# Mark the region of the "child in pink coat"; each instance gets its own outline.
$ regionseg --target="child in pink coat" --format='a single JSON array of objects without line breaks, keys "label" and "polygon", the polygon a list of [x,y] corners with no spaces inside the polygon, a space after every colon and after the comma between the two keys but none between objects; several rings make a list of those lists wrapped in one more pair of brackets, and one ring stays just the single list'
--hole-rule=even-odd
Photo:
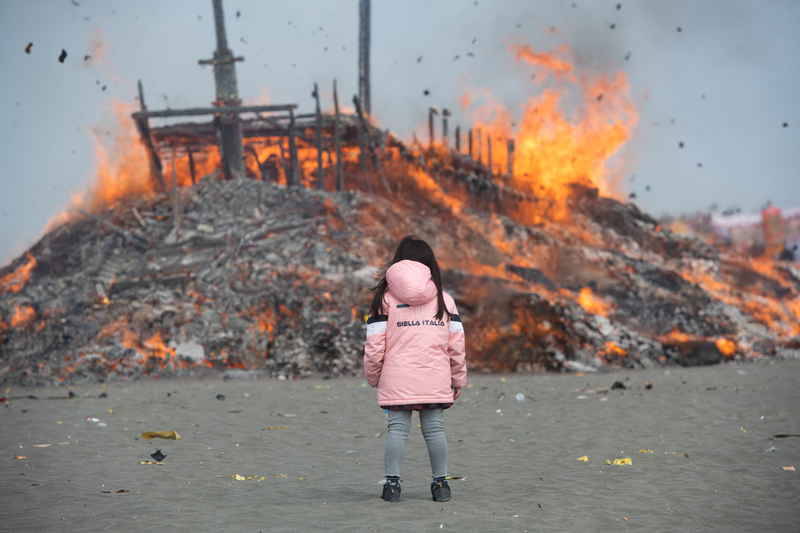
[{"label": "child in pink coat", "polygon": [[452,406],[466,382],[465,345],[464,331],[453,298],[442,291],[440,270],[431,247],[424,241],[413,236],[407,236],[401,241],[389,266],[381,271],[368,319],[364,363],[365,374],[369,385],[378,388],[378,405],[387,411],[388,428],[385,452],[386,481],[382,496],[385,501],[396,502],[400,499],[400,472],[413,409],[420,412],[420,424],[428,449],[433,479],[431,490],[434,501],[450,501],[451,493],[447,478],[448,451],[443,426],[443,410]]}]

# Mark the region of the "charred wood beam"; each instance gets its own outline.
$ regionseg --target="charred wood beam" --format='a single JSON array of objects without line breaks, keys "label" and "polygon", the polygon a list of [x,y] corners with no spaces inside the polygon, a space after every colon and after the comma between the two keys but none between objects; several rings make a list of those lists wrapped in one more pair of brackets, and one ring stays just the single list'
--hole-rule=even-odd
[{"label": "charred wood beam", "polygon": [[[162,171],[162,165],[159,157],[153,142],[147,118],[135,119],[135,123],[148,156],[151,180],[156,188],[160,188],[161,191],[166,190],[166,183]],[[143,89],[140,79],[138,82],[138,93],[141,113],[147,111],[143,93]]]},{"label": "charred wood beam", "polygon": [[286,156],[285,157],[285,152],[283,144],[283,138],[278,144],[280,151],[282,167],[283,169],[287,184],[288,185],[290,179],[290,171]]},{"label": "charred wood beam", "polygon": [[474,160],[473,139],[473,130],[469,128],[468,137],[468,143],[469,157]]},{"label": "charred wood beam", "polygon": [[[368,177],[367,166],[366,144],[365,139],[366,134],[363,121],[359,120],[357,127],[357,132],[359,151],[359,158],[362,171],[362,175],[367,192],[374,192],[371,185]],[[360,102],[358,97],[354,95],[353,101],[360,119],[363,118]]]},{"label": "charred wood beam", "polygon": [[219,151],[222,170],[223,175],[223,179],[228,180],[232,179],[227,151],[224,146],[222,125],[220,116],[216,115],[214,118],[214,129],[216,136],[218,149]]},{"label": "charred wood beam", "polygon": [[176,161],[175,152],[173,149],[172,160],[172,185],[173,207],[173,217],[175,236],[176,241],[180,240],[181,226],[181,217],[176,174]]},{"label": "charred wood beam", "polygon": [[132,114],[133,119],[148,118],[165,118],[181,116],[215,115],[226,114],[260,113],[264,112],[287,111],[292,111],[297,108],[297,104],[282,104],[280,105],[256,106],[233,106],[202,108],[192,108],[172,110],[148,111],[140,111]]},{"label": "charred wood beam", "polygon": [[291,171],[291,181],[289,180],[289,176],[287,176],[287,186],[293,187],[300,186],[297,150],[295,142],[294,127],[294,118],[293,113],[290,115],[289,134],[290,169]]},{"label": "charred wood beam", "polygon": [[448,118],[452,113],[447,109],[443,109],[442,116],[442,139],[444,148],[448,148],[448,138],[449,134],[448,127]]},{"label": "charred wood beam", "polygon": [[317,160],[318,165],[317,172],[317,180],[316,185],[318,190],[325,190],[325,179],[323,167],[322,138],[322,120],[319,97],[318,87],[316,83],[314,85],[314,90],[312,95],[315,99],[316,109],[316,138]]},{"label": "charred wood beam", "polygon": [[[372,164],[374,169],[379,175],[386,192],[391,193],[391,190],[378,154],[376,146],[374,142],[374,138],[370,133],[370,127],[362,111],[358,98],[354,96],[353,99],[355,105],[361,128],[361,137],[365,138],[367,145],[372,157]],[[366,159],[364,154],[362,164],[366,181]],[[363,146],[364,142],[360,142],[360,146]]]},{"label": "charred wood beam", "polygon": [[455,150],[456,152],[460,153],[461,146],[461,136],[460,125],[456,126],[454,134],[455,138]]},{"label": "charred wood beam", "polygon": [[340,113],[338,104],[337,83],[335,78],[333,84],[333,94],[335,113],[334,140],[336,155],[336,191],[344,191],[344,184],[342,164],[341,153]]},{"label": "charred wood beam", "polygon": [[196,173],[192,149],[188,147],[187,151],[190,171],[191,180],[193,185],[196,184]]},{"label": "charred wood beam", "polygon": [[371,115],[370,80],[370,7],[370,0],[360,0],[359,7],[359,19],[360,23],[359,36],[359,100],[361,104],[362,112],[367,115]]}]

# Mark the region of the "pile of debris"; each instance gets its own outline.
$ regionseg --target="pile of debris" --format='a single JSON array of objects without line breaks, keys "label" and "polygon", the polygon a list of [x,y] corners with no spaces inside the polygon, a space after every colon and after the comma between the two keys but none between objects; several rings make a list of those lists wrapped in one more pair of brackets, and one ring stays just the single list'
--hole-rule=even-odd
[{"label": "pile of debris", "polygon": [[[79,215],[51,232],[0,272],[0,381],[33,385],[180,375],[221,370],[262,373],[283,378],[319,374],[331,376],[359,374],[373,274],[391,255],[401,236],[414,233],[431,243],[444,270],[444,287],[456,299],[468,336],[468,364],[487,371],[596,370],[609,366],[642,367],[717,363],[727,358],[796,357],[800,354],[800,273],[790,264],[758,264],[727,255],[702,241],[673,234],[634,206],[599,196],[596,190],[576,185],[566,203],[572,212],[568,221],[531,223],[525,213],[547,211],[548,198],[537,199],[467,157],[407,147],[391,138],[381,154],[383,167],[364,185],[357,160],[346,162],[347,185],[364,189],[337,193],[249,179],[222,181],[217,173],[172,192],[126,197],[104,211]],[[388,175],[390,194],[381,185]]]}]

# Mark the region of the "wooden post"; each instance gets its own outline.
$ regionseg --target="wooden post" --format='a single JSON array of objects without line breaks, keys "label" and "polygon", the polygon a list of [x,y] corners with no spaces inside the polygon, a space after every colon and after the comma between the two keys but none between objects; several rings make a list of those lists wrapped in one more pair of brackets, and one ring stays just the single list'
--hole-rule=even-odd
[{"label": "wooden post", "polygon": [[314,90],[313,95],[316,102],[316,142],[318,166],[317,179],[317,190],[325,190],[325,180],[323,164],[322,141],[322,119],[320,107],[318,88],[317,83],[314,83]]},{"label": "wooden post", "polygon": [[231,168],[228,162],[228,156],[223,139],[223,130],[220,116],[215,114],[213,121],[215,134],[218,142],[218,148],[220,156],[220,163],[221,163],[223,179],[228,180],[232,179],[231,172]]},{"label": "wooden post", "polygon": [[336,79],[334,79],[333,86],[333,93],[335,114],[334,138],[336,157],[336,191],[344,191],[344,182],[342,166],[341,151],[340,115],[338,102],[337,89],[337,84]]},{"label": "wooden post", "polygon": [[[364,138],[368,149],[372,157],[372,165],[374,170],[378,173],[386,192],[391,193],[391,190],[378,154],[374,139],[370,132],[370,127],[360,105],[358,98],[354,96],[353,99],[359,121],[361,133],[359,139]],[[363,159],[362,164],[366,180],[366,154]],[[367,180],[367,184],[371,191],[371,186]],[[361,147],[363,145],[360,140]]]},{"label": "wooden post", "polygon": [[[163,191],[167,189],[167,185],[162,172],[162,165],[151,136],[149,126],[149,119],[145,118],[143,119],[136,119],[135,122],[143,144],[148,155],[151,181],[154,187]],[[142,83],[139,79],[138,84],[138,93],[140,105],[140,111],[148,111],[144,100]]]},{"label": "wooden post", "polygon": [[178,189],[176,175],[176,153],[173,147],[172,156],[172,184],[173,206],[173,215],[175,235],[176,242],[180,241],[181,226],[180,205],[178,195]]},{"label": "wooden post", "polygon": [[482,165],[482,134],[481,130],[477,130],[477,162]]},{"label": "wooden post", "polygon": [[[374,192],[369,181],[367,169],[367,164],[366,147],[364,126],[361,120],[358,120],[356,125],[357,137],[359,148],[359,158],[362,171],[362,175],[365,185],[367,191]],[[358,97],[354,95],[353,102],[356,108],[359,119],[362,117],[362,113],[360,103]]]},{"label": "wooden post", "polygon": [[443,146],[446,150],[448,147],[448,138],[449,134],[448,129],[448,118],[451,114],[448,109],[443,109],[442,116],[442,136]]},{"label": "wooden post", "polygon": [[455,129],[455,149],[457,153],[460,153],[461,146],[460,145],[460,125],[457,125]]},{"label": "wooden post", "polygon": [[434,145],[434,115],[438,114],[436,108],[432,107],[429,110],[429,147],[432,149]]},{"label": "wooden post", "polygon": [[469,157],[474,160],[473,139],[473,130],[469,128],[468,135],[468,143]]},{"label": "wooden post", "polygon": [[491,134],[487,134],[487,165],[489,169],[490,173],[493,173],[492,164],[492,153]]},{"label": "wooden post", "polygon": [[279,146],[281,158],[282,166],[283,166],[284,174],[288,186],[291,179],[290,174],[289,164],[286,157],[285,158],[285,153],[283,143],[283,136],[279,140]]},{"label": "wooden post", "polygon": [[515,142],[514,139],[508,139],[508,156],[507,173],[510,178],[513,177],[514,161]]},{"label": "wooden post", "polygon": [[288,132],[289,140],[289,152],[290,162],[289,160],[291,180],[289,182],[289,176],[287,176],[287,186],[295,187],[300,185],[298,167],[298,161],[295,138],[294,137],[294,130],[295,122],[293,110],[290,110],[290,120]]},{"label": "wooden post", "polygon": [[359,5],[359,21],[360,25],[359,32],[359,100],[361,104],[362,112],[368,116],[371,114],[370,81],[370,0],[360,0]]},{"label": "wooden post", "polygon": [[194,161],[193,157],[193,153],[190,147],[187,148],[189,164],[191,180],[193,185],[197,184],[196,183],[196,173]]}]

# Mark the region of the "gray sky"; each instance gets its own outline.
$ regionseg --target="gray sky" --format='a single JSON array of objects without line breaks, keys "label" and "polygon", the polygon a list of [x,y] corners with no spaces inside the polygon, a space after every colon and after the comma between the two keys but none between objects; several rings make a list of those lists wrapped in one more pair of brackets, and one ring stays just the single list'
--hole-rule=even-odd
[{"label": "gray sky", "polygon": [[[465,85],[488,88],[519,119],[521,104],[531,95],[531,85],[523,82],[529,71],[514,63],[506,49],[514,39],[543,52],[567,44],[578,73],[626,72],[639,113],[639,124],[622,152],[628,189],[637,193],[639,206],[655,215],[689,212],[715,204],[755,210],[769,200],[782,207],[800,205],[800,69],[796,68],[800,50],[800,2],[790,0],[750,1],[726,0],[591,0],[494,1],[482,0],[372,0],[372,106],[379,123],[405,139],[424,124],[430,104],[454,110],[453,124],[469,127],[469,116],[461,116],[458,103]],[[211,0],[100,0],[46,0],[4,0],[0,5],[0,227],[0,265],[40,238],[47,221],[67,205],[70,192],[83,189],[93,178],[94,152],[89,130],[99,123],[113,97],[132,102],[136,79],[142,80],[150,109],[207,105],[214,97],[212,70],[198,66],[197,60],[210,58],[215,47]],[[236,65],[241,97],[250,99],[268,90],[272,103],[297,102],[301,112],[313,111],[312,85],[319,82],[325,107],[330,105],[332,79],[339,78],[340,98],[348,103],[357,90],[358,0],[307,0],[292,2],[225,0],[229,46],[246,60]],[[108,44],[107,66],[85,63],[93,33],[99,29]],[[63,47],[69,53],[63,65],[56,60]],[[33,41],[30,55],[23,49]]]}]

